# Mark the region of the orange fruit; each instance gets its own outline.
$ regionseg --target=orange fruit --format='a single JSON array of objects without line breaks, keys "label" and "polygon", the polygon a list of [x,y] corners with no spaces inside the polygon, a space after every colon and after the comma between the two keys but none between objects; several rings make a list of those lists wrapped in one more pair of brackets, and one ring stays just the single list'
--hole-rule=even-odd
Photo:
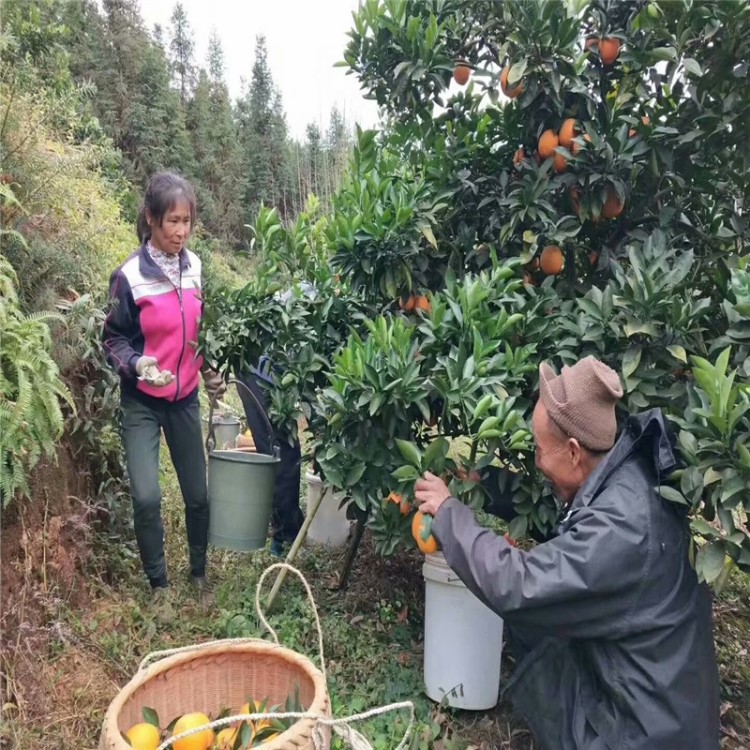
[{"label": "orange fruit", "polygon": [[[650,120],[649,116],[646,115],[641,118],[641,120],[644,126],[646,126],[650,125]],[[637,131],[635,129],[631,128],[629,131],[629,137],[633,137],[637,135]]]},{"label": "orange fruit", "polygon": [[399,301],[400,308],[405,312],[409,313],[413,311],[415,304],[416,299],[415,295],[412,294],[405,298],[402,296]]},{"label": "orange fruit", "polygon": [[420,551],[426,554],[433,554],[439,550],[437,541],[431,532],[432,517],[421,512],[417,511],[414,515],[411,527],[412,535]]},{"label": "orange fruit", "polygon": [[507,65],[501,74],[500,81],[502,91],[505,96],[511,99],[518,97],[524,90],[524,85],[522,81],[517,82],[514,87],[510,88],[508,84],[508,77],[511,65]]},{"label": "orange fruit", "polygon": [[407,516],[411,511],[411,505],[409,502],[405,502],[401,504],[400,508],[400,512],[402,516]]},{"label": "orange fruit", "polygon": [[567,159],[563,154],[556,152],[554,155],[553,163],[554,169],[556,173],[561,173],[565,171],[567,167]]},{"label": "orange fruit", "polygon": [[559,132],[559,145],[564,147],[570,150],[573,145],[573,140],[579,131],[578,123],[575,118],[568,118],[563,123]]},{"label": "orange fruit", "polygon": [[540,137],[538,143],[538,148],[540,156],[545,159],[555,156],[555,149],[559,144],[559,139],[552,129],[548,129],[543,132]]},{"label": "orange fruit", "polygon": [[133,750],[155,750],[161,743],[159,729],[150,723],[138,723],[129,729],[125,734],[128,741]]},{"label": "orange fruit", "polygon": [[599,55],[601,60],[604,65],[611,65],[616,61],[619,55],[621,44],[620,40],[615,38],[602,38],[599,42]]},{"label": "orange fruit", "polygon": [[520,167],[520,166],[525,158],[525,152],[522,146],[515,153],[513,159],[513,163],[516,168]]},{"label": "orange fruit", "polygon": [[[206,730],[189,736],[174,742],[172,746],[174,750],[208,750],[214,739],[214,733],[212,729],[208,728]],[[173,728],[173,735],[175,736],[183,732],[209,724],[210,720],[208,716],[203,713],[197,712],[192,712],[184,715],[178,719]]]},{"label": "orange fruit", "polygon": [[467,66],[462,64],[457,66],[454,70],[453,75],[454,80],[461,86],[465,85],[469,80],[471,73],[471,69]]},{"label": "orange fruit", "polygon": [[215,743],[215,750],[234,750],[234,747],[237,736],[238,729],[229,727],[227,727],[218,732]]},{"label": "orange fruit", "polygon": [[560,247],[553,245],[543,248],[540,258],[540,266],[542,271],[547,275],[557,275],[562,271],[564,264],[564,256]]},{"label": "orange fruit", "polygon": [[424,294],[416,297],[414,305],[414,310],[422,310],[427,312],[431,312],[431,305],[428,298]]},{"label": "orange fruit", "polygon": [[[582,147],[580,143],[574,140],[572,144],[572,153],[577,156]],[[592,140],[590,135],[587,133],[583,135],[583,140],[587,143],[591,143]]]},{"label": "orange fruit", "polygon": [[402,497],[399,493],[392,492],[387,496],[386,500],[394,503],[398,505],[402,504]]},{"label": "orange fruit", "polygon": [[621,214],[624,208],[624,200],[621,200],[613,187],[609,186],[607,189],[607,196],[602,209],[602,216],[606,219],[611,219],[615,218]]}]

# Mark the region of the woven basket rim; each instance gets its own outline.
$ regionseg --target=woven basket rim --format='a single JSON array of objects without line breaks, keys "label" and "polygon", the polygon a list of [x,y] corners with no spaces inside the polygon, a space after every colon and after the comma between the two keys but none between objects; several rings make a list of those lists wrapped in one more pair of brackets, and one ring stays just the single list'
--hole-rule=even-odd
[{"label": "woven basket rim", "polygon": [[[138,671],[118,693],[109,705],[103,721],[100,748],[107,750],[118,747],[118,742],[126,750],[128,746],[121,737],[118,722],[119,715],[125,704],[140,687],[176,666],[222,654],[233,653],[254,653],[268,655],[284,660],[296,666],[312,680],[314,690],[313,700],[307,711],[316,715],[330,716],[330,705],[325,678],[322,673],[308,657],[279,644],[257,640],[244,643],[218,643],[214,646],[197,644],[195,650],[167,656]],[[288,729],[263,746],[269,750],[281,750],[306,744],[312,739],[312,732],[316,722],[312,719],[300,719]]]}]

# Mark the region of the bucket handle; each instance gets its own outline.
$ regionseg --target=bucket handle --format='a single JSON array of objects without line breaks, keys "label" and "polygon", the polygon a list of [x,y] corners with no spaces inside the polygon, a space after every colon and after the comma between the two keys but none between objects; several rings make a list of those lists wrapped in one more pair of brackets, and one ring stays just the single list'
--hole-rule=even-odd
[{"label": "bucket handle", "polygon": [[[233,383],[244,388],[255,403],[268,428],[269,439],[273,457],[280,458],[280,449],[271,424],[266,412],[251,389],[243,382],[236,378],[231,377],[227,379],[226,384],[228,385]],[[213,414],[218,398],[218,390],[210,400],[209,404],[208,427],[208,435],[206,439],[206,449],[209,454],[213,452],[216,445],[216,441],[214,433]]]}]

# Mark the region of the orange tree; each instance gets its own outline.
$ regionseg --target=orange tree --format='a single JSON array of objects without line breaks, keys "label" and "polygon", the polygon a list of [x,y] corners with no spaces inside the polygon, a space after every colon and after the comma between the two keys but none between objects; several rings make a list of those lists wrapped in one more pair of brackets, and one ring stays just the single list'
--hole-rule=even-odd
[{"label": "orange tree", "polygon": [[[744,123],[750,121],[750,7],[744,2],[520,0],[365,0],[356,15],[344,63],[358,76],[365,94],[379,103],[386,125],[380,135],[366,134],[370,158],[354,162],[351,177],[335,201],[336,220],[329,236],[336,264],[357,278],[365,293],[403,299],[415,287],[432,290],[432,311],[423,314],[414,337],[432,344],[433,329],[440,329],[443,295],[448,301],[448,315],[458,322],[465,311],[450,304],[451,284],[461,285],[481,268],[511,268],[515,258],[523,288],[497,291],[498,304],[483,311],[492,318],[500,310],[521,317],[507,346],[531,348],[533,365],[545,357],[561,365],[592,352],[622,373],[626,392],[622,413],[659,405],[673,421],[685,465],[662,490],[668,499],[694,510],[694,529],[702,538],[695,561],[701,577],[714,581],[729,569],[727,557],[750,572],[749,484],[750,480],[750,376],[747,267],[749,159]],[[390,242],[410,249],[384,270],[372,259],[370,238],[359,231],[338,233],[339,223],[356,225],[371,208],[355,201],[357,186],[384,164],[394,185],[402,178],[416,197],[407,208],[432,207],[427,223],[397,229]],[[536,386],[534,365],[510,385],[500,377],[499,385],[518,398],[525,417]],[[440,368],[449,371],[453,341],[442,330],[433,343],[440,351],[425,383],[439,390]],[[539,506],[520,493],[519,504],[531,519]],[[396,215],[402,208],[391,193],[380,199]],[[340,387],[343,368],[334,366],[334,387]],[[482,392],[499,393],[493,380]]]},{"label": "orange tree", "polygon": [[[325,476],[370,522],[381,549],[388,552],[409,534],[408,490],[417,472],[427,468],[450,474],[456,494],[478,506],[489,486],[475,481],[491,463],[500,464],[502,489],[513,494],[518,512],[511,534],[549,528],[557,512],[542,486],[535,484],[528,428],[539,362],[547,358],[560,367],[592,352],[622,373],[626,394],[620,414],[659,405],[674,424],[685,466],[663,484],[664,497],[692,513],[698,573],[709,582],[723,578],[733,563],[750,572],[750,452],[750,278],[747,267],[748,151],[744,123],[750,121],[750,11],[747,3],[625,0],[364,0],[355,18],[343,64],[359,77],[364,94],[377,100],[385,123],[380,131],[360,132],[348,175],[321,232],[320,274],[338,274],[357,313],[347,316],[331,338],[324,327],[317,343],[325,361],[307,394],[317,461]],[[300,330],[284,340],[302,341]],[[296,344],[286,357],[293,367]]]}]

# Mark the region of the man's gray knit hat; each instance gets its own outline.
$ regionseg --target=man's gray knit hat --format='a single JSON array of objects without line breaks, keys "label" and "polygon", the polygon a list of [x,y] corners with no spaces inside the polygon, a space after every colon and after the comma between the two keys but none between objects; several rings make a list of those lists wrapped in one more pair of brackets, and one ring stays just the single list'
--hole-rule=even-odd
[{"label": "man's gray knit hat", "polygon": [[585,447],[595,451],[609,450],[614,444],[616,432],[615,403],[624,395],[620,380],[615,371],[592,356],[588,356],[570,367],[564,366],[559,376],[547,362],[540,365],[540,398],[553,421],[569,436],[575,438]]}]

